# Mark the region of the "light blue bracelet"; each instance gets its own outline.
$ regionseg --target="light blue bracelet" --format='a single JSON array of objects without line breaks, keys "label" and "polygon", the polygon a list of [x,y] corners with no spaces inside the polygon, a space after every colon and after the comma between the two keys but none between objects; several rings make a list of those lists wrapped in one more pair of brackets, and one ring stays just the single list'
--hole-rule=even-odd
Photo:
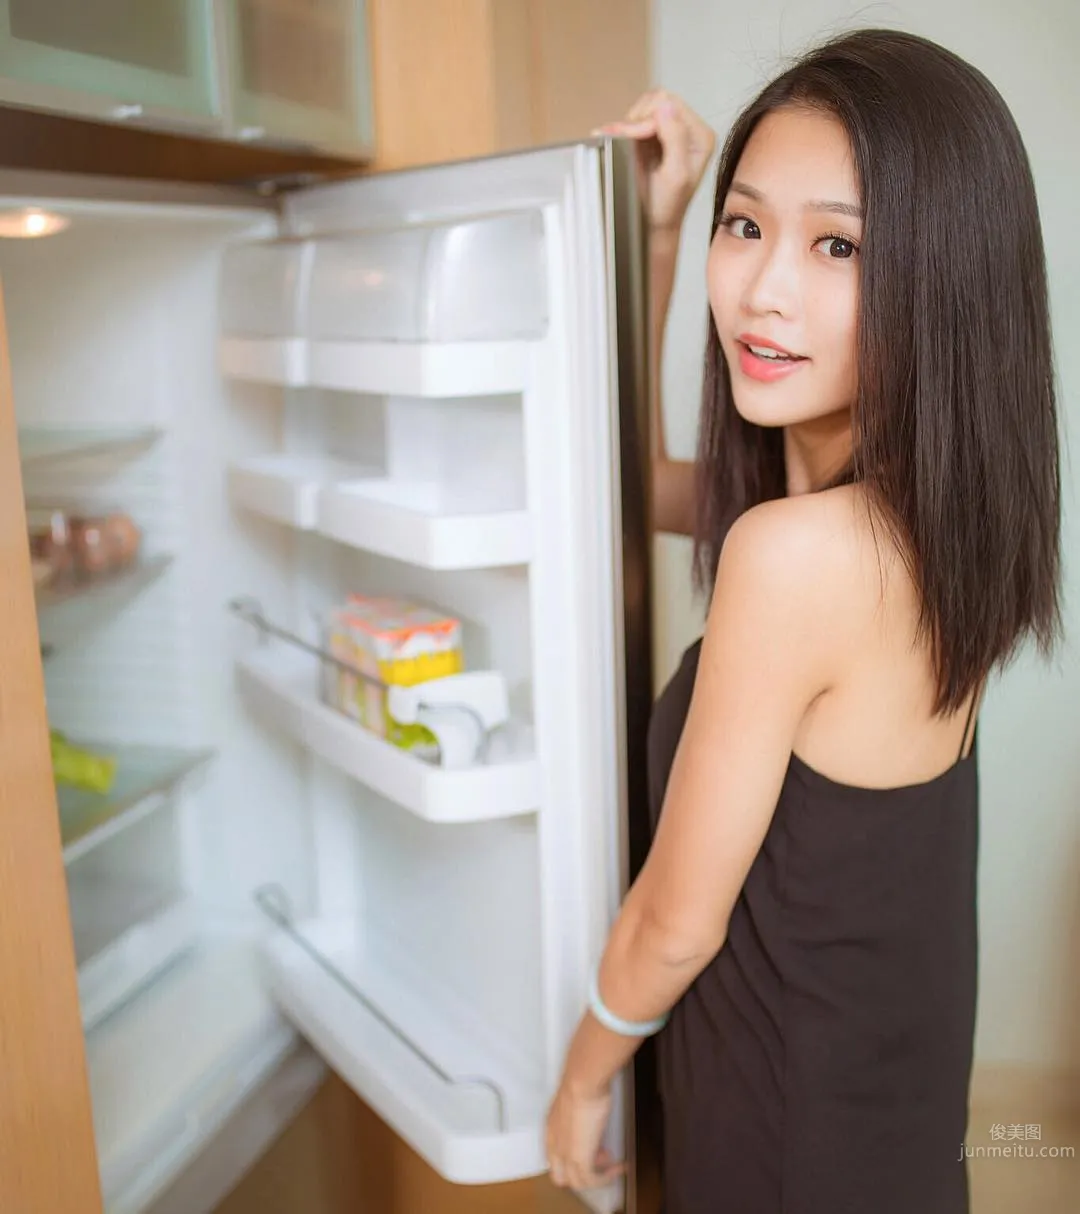
[{"label": "light blue bracelet", "polygon": [[601,998],[598,987],[598,976],[594,975],[591,982],[589,998],[589,1008],[595,1018],[608,1029],[620,1035],[630,1037],[646,1037],[654,1034],[664,1027],[669,1018],[669,1012],[651,1021],[641,1022],[634,1022],[622,1019],[610,1011]]}]

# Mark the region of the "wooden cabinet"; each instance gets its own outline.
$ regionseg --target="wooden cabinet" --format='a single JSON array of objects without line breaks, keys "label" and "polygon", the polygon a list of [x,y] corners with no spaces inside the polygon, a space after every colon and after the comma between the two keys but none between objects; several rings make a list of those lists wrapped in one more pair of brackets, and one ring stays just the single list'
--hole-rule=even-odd
[{"label": "wooden cabinet", "polygon": [[216,131],[220,125],[211,7],[203,0],[157,0],[149,5],[136,0],[0,0],[0,99],[13,104],[60,110],[96,118]]},{"label": "wooden cabinet", "polygon": [[388,169],[521,149],[585,136],[599,123],[621,115],[649,83],[649,4],[644,0],[381,0],[369,0],[375,110],[375,167]]},{"label": "wooden cabinet", "polygon": [[[88,25],[83,12],[125,11],[135,0],[0,0],[0,164],[11,167],[205,181],[348,173],[361,164],[378,171],[517,150],[587,135],[593,126],[620,114],[649,83],[649,6],[646,0],[227,0],[217,0],[216,21],[208,24],[210,0],[172,0],[138,7],[139,18],[111,43],[109,21]],[[223,66],[219,86],[211,77],[209,44],[217,37],[214,63]],[[36,13],[29,25],[11,14]]]},{"label": "wooden cabinet", "polygon": [[366,7],[364,0],[224,0],[225,81],[229,96],[230,127],[238,138],[280,144],[310,146],[360,159],[369,159],[372,153],[373,121]]}]

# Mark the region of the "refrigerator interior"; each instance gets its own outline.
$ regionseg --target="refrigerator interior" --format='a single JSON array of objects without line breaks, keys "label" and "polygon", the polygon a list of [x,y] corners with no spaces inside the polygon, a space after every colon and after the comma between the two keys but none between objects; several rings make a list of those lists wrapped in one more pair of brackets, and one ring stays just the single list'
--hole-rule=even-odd
[{"label": "refrigerator interior", "polygon": [[[49,239],[0,241],[0,261],[27,501],[127,510],[142,531],[141,559],[126,583],[39,596],[50,725],[118,758],[126,795],[101,811],[75,801],[61,809],[103,1187],[111,1212],[145,1210],[291,1047],[292,1026],[445,1177],[473,1184],[542,1172],[542,1120],[620,884],[622,602],[610,302],[598,149],[581,146],[323,187],[291,196],[280,216],[253,206],[81,199],[6,189],[3,210],[36,204],[71,220]],[[323,614],[353,592],[408,597],[461,618],[466,671],[493,671],[495,725],[465,767],[426,762],[370,734],[321,698],[331,666],[274,630],[321,647]],[[462,710],[435,712],[446,757]],[[615,1191],[596,1196],[597,1209],[616,1208]]]}]

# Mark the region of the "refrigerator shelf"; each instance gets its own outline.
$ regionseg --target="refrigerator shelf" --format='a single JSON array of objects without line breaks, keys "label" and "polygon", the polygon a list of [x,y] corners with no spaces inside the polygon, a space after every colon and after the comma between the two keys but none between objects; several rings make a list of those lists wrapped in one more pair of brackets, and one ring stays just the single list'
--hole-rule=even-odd
[{"label": "refrigerator shelf", "polygon": [[138,428],[85,430],[58,428],[20,428],[18,432],[18,444],[21,463],[24,471],[36,471],[78,460],[93,458],[124,458],[138,454],[152,446],[163,434],[158,428]]},{"label": "refrigerator shelf", "polygon": [[35,593],[41,643],[45,652],[51,652],[108,621],[145,589],[163,576],[173,561],[172,555],[159,554],[140,561],[129,568],[114,574],[75,582],[56,588],[42,587]]},{"label": "refrigerator shelf", "polygon": [[427,821],[441,823],[475,822],[517,816],[538,810],[540,801],[540,771],[534,756],[512,752],[502,759],[494,741],[486,763],[460,769],[446,769],[417,758],[377,737],[319,699],[319,660],[279,647],[260,650],[236,663],[238,687],[257,716],[300,742],[318,756],[391,801]]},{"label": "refrigerator shelf", "polygon": [[[266,973],[276,1001],[329,1065],[404,1139],[445,1178],[461,1185],[494,1183],[538,1175],[547,1169],[541,1140],[545,1103],[539,1083],[515,1073],[491,1046],[481,1027],[468,1033],[399,974],[365,965],[349,925],[323,918],[275,932],[265,944]],[[448,1083],[439,1074],[462,1077],[459,1084]]]},{"label": "refrigerator shelf", "polygon": [[295,1044],[296,1037],[272,1008],[259,974],[256,951],[250,943],[224,940],[202,943],[87,1037],[87,1056],[102,1189],[109,1214],[136,1214],[150,1207],[157,1196],[195,1159],[226,1122]]},{"label": "refrigerator shelf", "polygon": [[65,865],[69,864],[169,803],[169,797],[183,780],[214,757],[214,751],[141,746],[112,746],[87,743],[89,749],[114,757],[118,762],[113,786],[106,795],[61,785],[56,789]]},{"label": "refrigerator shelf", "polygon": [[88,1032],[169,966],[195,943],[197,914],[189,899],[162,900],[159,891],[133,890],[130,886],[118,888],[102,882],[96,888],[85,882],[79,892],[80,914],[74,925],[77,950],[85,958],[78,966],[78,989],[84,1030]]},{"label": "refrigerator shelf", "polygon": [[533,342],[522,340],[441,342],[309,340],[295,337],[265,338],[226,336],[220,341],[219,364],[226,377],[292,386],[306,385],[355,393],[435,398],[521,393],[524,389]]},{"label": "refrigerator shelf", "polygon": [[242,461],[230,468],[230,489],[233,500],[250,511],[300,529],[312,530],[349,546],[435,570],[458,570],[527,564],[531,557],[531,530],[528,512],[521,510],[480,513],[455,513],[444,510],[439,487],[431,483],[398,481],[371,470],[320,459],[286,456],[266,456]]}]

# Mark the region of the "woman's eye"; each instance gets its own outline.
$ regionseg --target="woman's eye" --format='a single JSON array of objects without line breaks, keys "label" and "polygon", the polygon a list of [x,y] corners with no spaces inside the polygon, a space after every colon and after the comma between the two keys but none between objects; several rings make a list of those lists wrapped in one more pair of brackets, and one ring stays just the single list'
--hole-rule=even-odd
[{"label": "woman's eye", "polygon": [[826,253],[833,259],[851,259],[858,251],[858,246],[851,240],[845,237],[833,235],[821,238],[816,244],[826,246]]},{"label": "woman's eye", "polygon": [[733,235],[741,239],[761,239],[761,231],[757,224],[745,216],[737,216],[725,215],[720,223]]}]

